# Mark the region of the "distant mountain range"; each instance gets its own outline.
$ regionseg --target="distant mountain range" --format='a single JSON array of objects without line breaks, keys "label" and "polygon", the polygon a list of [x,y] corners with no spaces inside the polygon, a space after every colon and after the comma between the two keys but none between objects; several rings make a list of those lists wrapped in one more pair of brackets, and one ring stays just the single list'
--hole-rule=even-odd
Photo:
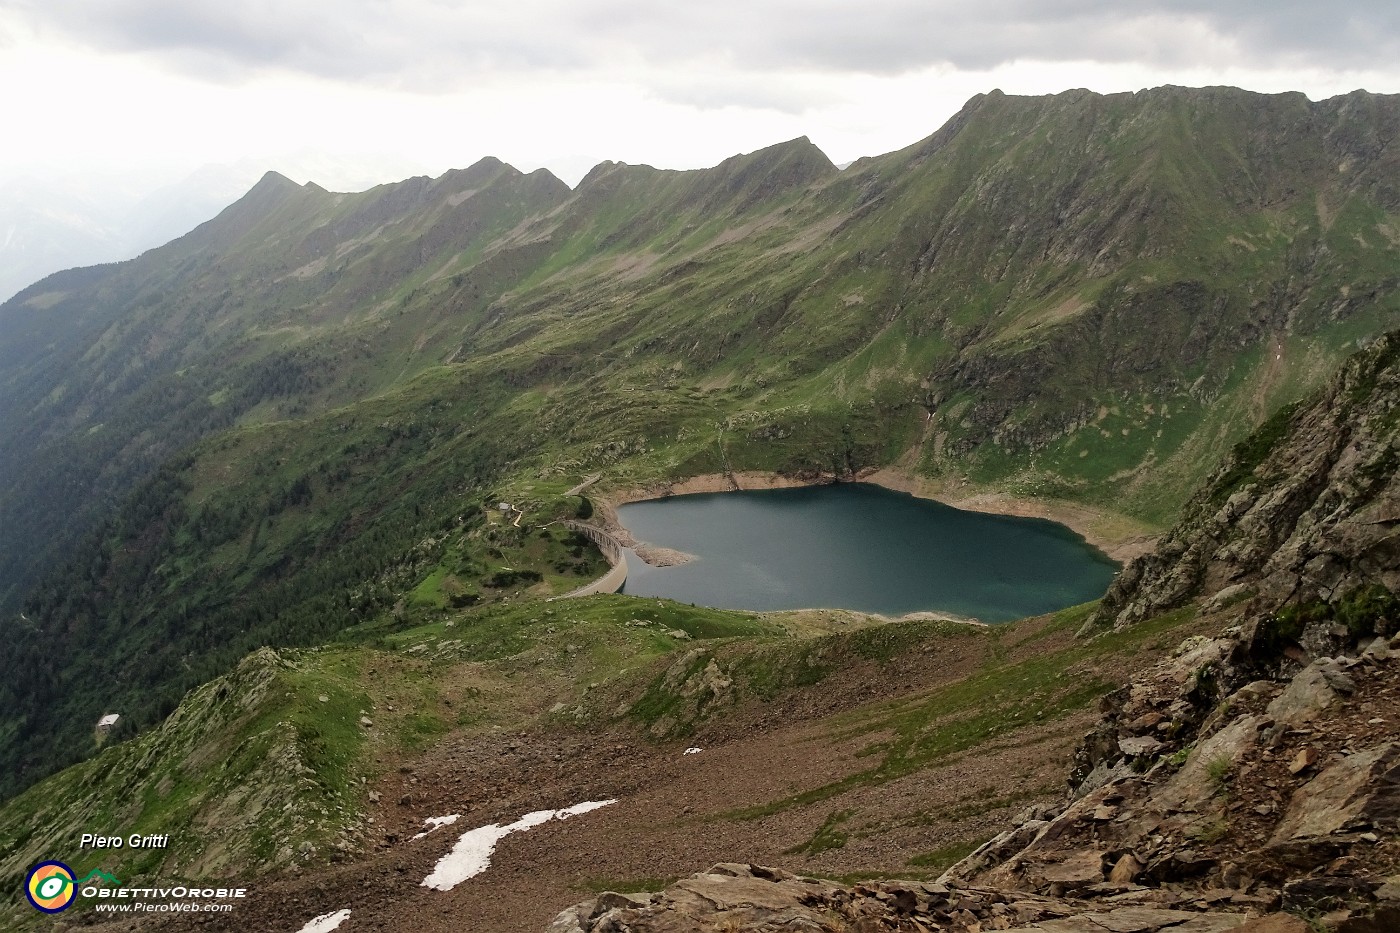
[{"label": "distant mountain range", "polygon": [[174,239],[217,214],[245,191],[250,182],[247,170],[210,167],[173,184],[152,191],[126,190],[110,182],[70,183],[19,178],[0,188],[0,295],[7,298],[40,279],[60,270],[125,260]]},{"label": "distant mountain range", "polygon": [[[150,177],[140,180],[115,174],[78,177],[18,177],[0,186],[0,300],[8,299],[23,288],[57,271],[130,259],[185,234],[238,199],[267,170],[265,165],[243,162],[209,165],[162,182]],[[305,155],[285,158],[283,170],[302,177],[324,175],[340,185],[367,187],[373,178],[396,177],[394,166],[372,160],[364,165],[343,160]]]}]

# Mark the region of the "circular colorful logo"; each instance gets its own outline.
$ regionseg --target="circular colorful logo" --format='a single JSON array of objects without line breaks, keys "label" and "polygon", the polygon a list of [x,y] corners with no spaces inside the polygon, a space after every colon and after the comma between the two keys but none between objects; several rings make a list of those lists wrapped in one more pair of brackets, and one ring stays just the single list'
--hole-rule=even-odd
[{"label": "circular colorful logo", "polygon": [[26,882],[26,895],[29,901],[37,910],[47,913],[58,913],[69,907],[75,899],[76,891],[75,879],[72,870],[65,864],[55,861],[47,861],[36,866],[29,872]]}]

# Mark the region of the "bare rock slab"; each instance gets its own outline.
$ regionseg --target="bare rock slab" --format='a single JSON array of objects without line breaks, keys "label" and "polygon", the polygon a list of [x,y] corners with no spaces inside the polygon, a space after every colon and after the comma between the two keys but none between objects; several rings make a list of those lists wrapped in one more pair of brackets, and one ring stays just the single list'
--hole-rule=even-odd
[{"label": "bare rock slab", "polygon": [[1400,743],[1389,742],[1344,758],[1327,767],[1315,778],[1296,791],[1285,815],[1275,831],[1272,842],[1278,843],[1315,838],[1335,833],[1372,828],[1393,832],[1400,828]]}]

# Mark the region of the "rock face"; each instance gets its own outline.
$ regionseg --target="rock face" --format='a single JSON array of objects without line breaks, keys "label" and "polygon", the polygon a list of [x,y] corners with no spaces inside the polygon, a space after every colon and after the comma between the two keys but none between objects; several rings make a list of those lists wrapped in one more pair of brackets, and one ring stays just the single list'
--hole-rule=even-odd
[{"label": "rock face", "polygon": [[1355,831],[1376,830],[1392,834],[1400,829],[1400,744],[1388,742],[1338,760],[1294,793],[1288,811],[1275,830],[1271,844],[1321,839],[1336,834]]},{"label": "rock face", "polygon": [[1400,404],[1400,332],[1392,332],[1349,360],[1322,393],[1303,405],[1284,409],[1236,448],[1184,511],[1182,519],[1155,552],[1131,562],[1107,593],[1092,624],[1125,626],[1199,598],[1214,606],[1252,598],[1252,608],[1273,610],[1286,605],[1333,601],[1372,586],[1400,592],[1400,484],[1397,409]]},{"label": "rock face", "polygon": [[1086,911],[1083,903],[1025,893],[937,883],[883,882],[846,887],[755,865],[725,863],[680,882],[657,894],[636,895],[607,893],[563,911],[549,927],[548,933],[775,933],[861,933],[878,931],[972,933],[999,929],[1043,933],[1154,933],[1171,930],[1205,933],[1240,929],[1246,918],[1240,913],[1176,909],[1152,905],[1152,898],[1128,899],[1106,909]]},{"label": "rock face", "polygon": [[1174,890],[1201,905],[1263,910],[1281,907],[1329,917],[1336,930],[1400,929],[1383,924],[1400,906],[1400,888],[1391,881],[1400,865],[1395,845],[1400,825],[1400,745],[1393,720],[1400,695],[1400,659],[1371,650],[1374,640],[1363,635],[1338,656],[1312,659],[1273,655],[1265,618],[1210,638],[1192,637],[1148,675],[1106,699],[1102,723],[1079,745],[1068,804],[1057,813],[1039,815],[991,841],[945,873],[939,881],[1098,901],[1134,892]]}]

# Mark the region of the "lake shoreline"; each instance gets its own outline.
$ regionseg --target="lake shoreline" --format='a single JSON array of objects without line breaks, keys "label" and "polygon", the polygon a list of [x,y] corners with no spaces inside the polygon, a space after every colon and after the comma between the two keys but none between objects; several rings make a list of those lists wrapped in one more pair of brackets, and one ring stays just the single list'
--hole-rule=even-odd
[{"label": "lake shoreline", "polygon": [[1074,502],[1018,497],[984,488],[966,492],[892,468],[866,469],[850,479],[828,474],[796,476],[758,471],[744,471],[726,474],[703,474],[673,483],[663,482],[611,490],[592,498],[604,527],[627,548],[645,547],[647,543],[636,540],[617,517],[617,506],[690,494],[808,487],[852,483],[867,483],[964,510],[992,514],[1046,519],[1065,526],[1120,565],[1153,549],[1158,536],[1151,528],[1126,516]]},{"label": "lake shoreline", "polygon": [[812,607],[797,609],[754,610],[755,614],[783,625],[794,620],[822,619],[827,621],[838,620],[826,631],[850,631],[861,627],[860,622],[878,625],[922,621],[939,622],[984,629],[1008,623],[991,623],[972,617],[932,610],[919,610],[897,615],[841,608]]}]

